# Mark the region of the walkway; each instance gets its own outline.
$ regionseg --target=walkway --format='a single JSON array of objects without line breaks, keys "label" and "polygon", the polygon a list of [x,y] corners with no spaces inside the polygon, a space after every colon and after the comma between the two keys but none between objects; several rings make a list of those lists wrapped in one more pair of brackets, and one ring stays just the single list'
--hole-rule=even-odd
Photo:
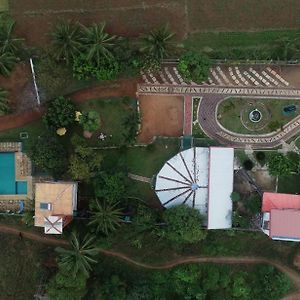
[{"label": "walkway", "polygon": [[207,86],[203,86],[163,85],[150,85],[142,84],[138,86],[138,94],[154,94],[161,95],[169,94],[180,95],[184,94],[202,97],[199,108],[198,121],[203,131],[211,138],[218,141],[222,144],[238,148],[243,148],[250,145],[252,149],[263,148],[273,148],[281,145],[283,141],[286,141],[300,132],[300,115],[289,123],[285,125],[281,131],[263,135],[250,135],[233,133],[222,127],[216,118],[218,104],[228,97],[237,96],[266,97],[273,97],[280,98],[287,101],[291,99],[300,98],[300,89],[280,88],[246,87]]},{"label": "walkway", "polygon": [[[195,256],[181,257],[163,264],[147,264],[139,262],[122,253],[101,248],[97,248],[99,252],[105,255],[119,258],[133,265],[147,269],[160,270],[172,268],[182,264],[193,263],[205,263],[228,264],[268,264],[273,266],[288,276],[294,284],[296,288],[300,290],[300,275],[291,268],[279,262],[261,257],[250,257],[246,256],[242,257],[230,257],[222,256],[218,257],[210,256]],[[37,233],[21,230],[11,226],[0,224],[0,233],[10,234],[19,236],[21,231],[23,238],[29,239],[50,245],[63,246],[67,246],[68,242],[65,240],[47,236],[36,232]],[[285,300],[300,299],[300,293],[294,293],[284,298]],[[291,298],[293,297],[299,297],[297,298]]]},{"label": "walkway", "polygon": [[134,180],[147,183],[151,183],[151,178],[146,177],[130,173],[128,173],[128,177]]}]

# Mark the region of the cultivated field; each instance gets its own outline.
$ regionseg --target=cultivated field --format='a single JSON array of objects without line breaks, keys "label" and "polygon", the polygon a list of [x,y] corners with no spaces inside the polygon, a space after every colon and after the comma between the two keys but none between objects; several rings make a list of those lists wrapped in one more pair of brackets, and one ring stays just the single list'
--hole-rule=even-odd
[{"label": "cultivated field", "polygon": [[110,32],[121,35],[134,36],[153,28],[168,23],[179,38],[201,33],[223,31],[227,32],[246,31],[258,31],[300,28],[300,1],[294,0],[219,0],[149,0],[145,1],[127,0],[87,0],[83,1],[79,0],[22,0],[8,0],[10,12],[17,21],[18,32],[25,37],[31,45],[41,45],[49,40],[49,32],[55,22],[59,19],[74,19],[86,24],[106,21]]},{"label": "cultivated field", "polygon": [[183,132],[183,117],[184,113],[183,102],[183,97],[173,96],[160,96],[155,95],[151,96],[143,96],[139,97],[142,122],[141,132],[138,138],[139,142],[144,143],[149,143],[154,136],[181,136]]}]

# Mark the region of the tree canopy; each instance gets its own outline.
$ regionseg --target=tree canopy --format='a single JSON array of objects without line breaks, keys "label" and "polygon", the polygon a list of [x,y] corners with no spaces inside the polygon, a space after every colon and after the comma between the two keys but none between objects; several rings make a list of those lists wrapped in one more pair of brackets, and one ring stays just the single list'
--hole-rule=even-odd
[{"label": "tree canopy", "polygon": [[200,83],[207,80],[211,63],[210,62],[209,58],[203,54],[196,52],[188,51],[183,54],[180,58],[180,59],[179,63],[177,67],[178,71],[185,80],[189,81],[193,81],[197,83]]},{"label": "tree canopy", "polygon": [[193,243],[198,242],[206,238],[207,232],[201,228],[203,220],[201,215],[199,211],[186,205],[179,205],[170,208],[165,211],[164,215],[164,219],[167,225],[164,231],[164,237],[171,242],[180,244],[185,243]]}]

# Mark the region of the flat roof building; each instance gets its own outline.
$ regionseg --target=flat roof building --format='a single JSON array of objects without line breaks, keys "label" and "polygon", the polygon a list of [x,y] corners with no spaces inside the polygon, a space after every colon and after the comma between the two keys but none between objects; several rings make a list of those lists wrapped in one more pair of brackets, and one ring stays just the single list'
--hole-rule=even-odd
[{"label": "flat roof building", "polygon": [[45,227],[45,234],[61,234],[64,227],[71,221],[73,216],[73,212],[77,210],[77,183],[73,182],[45,182],[41,183],[35,183],[35,210],[34,225],[40,227]]},{"label": "flat roof building", "polygon": [[179,153],[169,160],[165,164],[157,175],[156,179],[155,190],[162,204],[166,208],[181,204],[185,204],[199,210],[202,215],[207,217],[207,229],[224,229],[232,227],[232,205],[231,194],[233,190],[234,152],[234,148],[214,147],[207,148],[195,147]]}]

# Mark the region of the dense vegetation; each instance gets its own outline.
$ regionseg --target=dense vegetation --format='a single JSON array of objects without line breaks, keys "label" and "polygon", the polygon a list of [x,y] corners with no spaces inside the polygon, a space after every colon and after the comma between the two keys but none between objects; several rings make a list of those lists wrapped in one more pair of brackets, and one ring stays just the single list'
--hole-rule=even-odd
[{"label": "dense vegetation", "polygon": [[240,267],[220,265],[183,265],[170,270],[162,271],[146,271],[130,267],[108,259],[104,259],[101,264],[96,265],[95,270],[95,278],[97,279],[90,282],[90,290],[87,295],[92,299],[110,299],[113,294],[115,299],[122,300],[137,299],[217,299],[226,299],[230,300],[235,299],[243,300],[250,299],[272,300],[280,299],[290,289],[290,282],[287,278],[272,267],[262,265],[254,267]]}]

